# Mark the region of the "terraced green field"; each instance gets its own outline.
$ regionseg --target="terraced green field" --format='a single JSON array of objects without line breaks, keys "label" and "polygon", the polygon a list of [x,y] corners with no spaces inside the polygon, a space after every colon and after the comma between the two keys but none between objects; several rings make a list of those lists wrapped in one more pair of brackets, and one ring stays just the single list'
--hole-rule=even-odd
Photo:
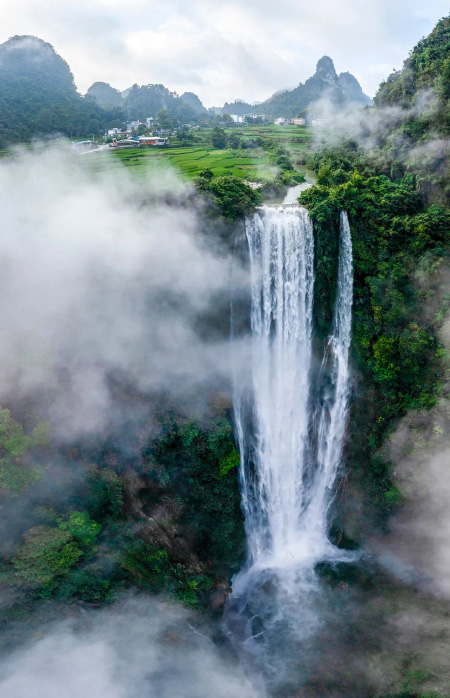
[{"label": "terraced green field", "polygon": [[288,150],[295,163],[295,157],[306,151],[311,145],[313,138],[313,133],[310,128],[294,126],[279,126],[269,125],[267,126],[242,126],[226,129],[228,133],[235,133],[241,137],[246,137],[250,138],[259,136],[264,139],[269,139],[278,141],[280,145]]},{"label": "terraced green field", "polygon": [[[260,150],[254,155],[251,150],[241,152],[241,157],[228,150],[220,150],[205,144],[200,144],[195,146],[183,147],[153,148],[155,147],[130,149],[119,151],[106,150],[82,156],[84,164],[92,171],[113,171],[123,166],[132,171],[133,175],[142,175],[154,166],[170,166],[187,179],[193,179],[204,169],[211,169],[216,176],[231,174],[250,181],[270,179],[274,172],[265,155]],[[289,150],[295,162],[297,154],[303,152],[309,147],[312,137],[309,129],[293,126],[280,127],[271,125],[265,126],[234,127],[226,130],[230,133],[235,133],[241,137],[253,138],[257,136],[278,140],[283,147]],[[199,130],[198,135],[206,139],[209,134]]]},{"label": "terraced green field", "polygon": [[146,148],[135,148],[119,151],[103,151],[82,156],[85,164],[91,171],[110,171],[124,166],[133,170],[133,174],[143,174],[150,168],[158,165],[171,166],[187,179],[194,179],[200,171],[210,168],[216,176],[228,174],[251,180],[270,174],[270,168],[264,157],[235,157],[229,150],[220,150],[205,146],[195,146],[193,147],[180,147],[157,149],[152,147]]}]

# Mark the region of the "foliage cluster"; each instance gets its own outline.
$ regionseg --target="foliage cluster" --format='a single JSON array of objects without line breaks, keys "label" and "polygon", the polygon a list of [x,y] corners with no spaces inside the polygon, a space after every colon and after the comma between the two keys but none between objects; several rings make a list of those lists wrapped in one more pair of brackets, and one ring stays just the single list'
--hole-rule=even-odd
[{"label": "foliage cluster", "polygon": [[195,547],[203,551],[213,568],[219,569],[236,563],[240,557],[242,542],[242,518],[237,478],[237,468],[239,464],[239,456],[234,445],[230,423],[225,417],[217,417],[205,429],[192,422],[168,424],[166,436],[150,447],[144,455],[150,472],[173,495],[177,496],[183,505],[183,512],[180,522],[195,538]]},{"label": "foliage cluster", "polygon": [[27,453],[33,448],[45,447],[48,443],[47,426],[42,423],[35,427],[30,436],[26,435],[23,428],[17,421],[13,419],[9,410],[0,408],[0,494],[17,495],[42,478],[43,468],[33,462],[27,461]]},{"label": "foliage cluster", "polygon": [[399,502],[399,493],[389,480],[389,464],[380,461],[375,455],[393,419],[412,409],[431,408],[439,391],[440,367],[439,363],[440,349],[432,326],[423,311],[423,292],[417,276],[418,270],[447,254],[450,237],[450,211],[437,205],[426,206],[418,193],[415,178],[411,173],[395,181],[376,173],[349,144],[315,154],[309,163],[316,171],[318,184],[302,194],[301,201],[310,211],[314,223],[316,243],[315,321],[320,334],[325,338],[330,330],[336,284],[340,210],[348,211],[352,232],[354,264],[354,317],[353,340],[356,362],[366,383],[365,400],[371,404],[365,414],[353,414],[360,432],[359,443],[364,442],[372,461],[369,477],[374,497],[381,497],[380,503],[388,509]]},{"label": "foliage cluster", "polygon": [[[243,541],[242,519],[237,478],[239,456],[234,446],[230,422],[223,416],[213,418],[202,426],[170,414],[162,416],[162,436],[147,442],[138,471],[126,472],[118,463],[114,468],[99,457],[99,463],[88,467],[79,483],[65,500],[52,492],[53,472],[38,471],[43,483],[37,483],[37,477],[10,477],[18,486],[2,489],[0,495],[5,514],[18,497],[20,507],[32,502],[31,509],[21,522],[19,531],[10,533],[7,522],[0,517],[0,525],[6,533],[4,553],[0,560],[0,584],[15,590],[15,603],[37,602],[41,599],[102,603],[112,601],[117,592],[129,586],[155,593],[168,593],[181,602],[190,606],[205,602],[218,580],[228,579],[241,554]],[[6,468],[16,470],[22,467],[33,474],[40,452],[48,446],[44,427],[38,426],[29,437],[7,410],[0,410],[0,452]],[[71,468],[81,468],[81,462],[71,459]],[[29,460],[26,468],[22,461],[25,455]]]},{"label": "foliage cluster", "polygon": [[226,218],[231,220],[235,220],[241,217],[251,209],[260,203],[261,199],[261,195],[259,191],[253,189],[240,178],[230,174],[222,176],[214,177],[212,170],[207,169],[199,173],[195,181],[195,185],[199,191],[211,195],[217,206],[219,212]]},{"label": "foliage cluster", "polygon": [[430,35],[419,42],[406,60],[402,69],[394,72],[381,84],[375,99],[376,109],[368,115],[367,123],[371,125],[364,137],[366,141],[365,148],[369,158],[379,171],[396,180],[411,172],[415,174],[418,192],[427,203],[438,203],[446,206],[450,205],[450,149],[448,143],[448,136],[450,132],[450,16],[440,20]]}]

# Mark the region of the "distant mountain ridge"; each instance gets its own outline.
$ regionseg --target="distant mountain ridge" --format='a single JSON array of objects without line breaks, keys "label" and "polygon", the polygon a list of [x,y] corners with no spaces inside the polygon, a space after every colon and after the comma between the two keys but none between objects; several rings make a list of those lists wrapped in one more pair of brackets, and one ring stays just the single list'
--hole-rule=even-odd
[{"label": "distant mountain ridge", "polygon": [[238,100],[221,108],[206,109],[197,95],[192,92],[185,92],[180,96],[161,84],[133,85],[122,92],[105,82],[97,81],[87,91],[84,97],[78,92],[69,66],[50,44],[34,36],[23,35],[13,37],[0,46],[0,145],[29,140],[36,136],[59,133],[70,137],[99,135],[112,126],[121,126],[125,119],[140,120],[155,116],[160,110],[169,110],[171,118],[182,124],[194,123],[215,113],[264,114],[270,117],[291,117],[305,114],[312,105],[324,99],[339,107],[370,104],[371,100],[363,92],[356,78],[349,73],[337,74],[332,60],[325,56],[318,61],[316,74],[294,89],[278,92],[262,103],[251,104]]},{"label": "distant mountain ridge", "polygon": [[268,99],[255,106],[239,100],[233,103],[226,103],[221,110],[222,113],[249,114],[260,114],[275,117],[283,117],[290,118],[304,114],[314,103],[325,100],[338,107],[358,106],[362,107],[372,103],[371,98],[365,95],[357,79],[349,72],[337,74],[332,59],[325,55],[318,61],[315,74],[292,90],[278,91]]},{"label": "distant mountain ridge", "polygon": [[96,101],[98,105],[104,108],[119,106],[123,109],[127,117],[131,119],[143,119],[156,116],[157,112],[162,109],[168,109],[179,112],[189,119],[190,109],[195,115],[208,112],[197,95],[191,92],[185,92],[180,96],[176,93],[171,91],[162,84],[149,84],[140,86],[136,84],[122,92],[112,87],[109,83],[95,82],[87,91],[86,96]]}]

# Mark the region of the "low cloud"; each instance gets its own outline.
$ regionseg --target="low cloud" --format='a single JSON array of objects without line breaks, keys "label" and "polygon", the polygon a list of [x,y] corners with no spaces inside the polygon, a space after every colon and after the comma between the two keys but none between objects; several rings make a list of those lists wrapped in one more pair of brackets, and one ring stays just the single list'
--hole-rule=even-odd
[{"label": "low cloud", "polygon": [[[134,598],[123,602],[108,610],[83,612],[78,618],[41,630],[40,637],[3,660],[1,667],[0,692],[3,698],[79,698],[85,695],[94,698],[193,698],[258,698],[240,670],[233,655],[215,648],[204,622],[194,615],[173,604],[142,598]],[[202,622],[201,631],[197,626]]]},{"label": "low cloud", "polygon": [[[227,316],[223,315],[222,336],[206,339],[199,329],[202,316],[219,315],[222,307],[228,308],[231,259],[200,234],[201,220],[193,205],[186,203],[191,191],[168,171],[152,172],[139,184],[123,170],[113,176],[89,173],[90,163],[61,146],[24,151],[0,164],[3,227],[0,242],[0,324],[0,405],[13,399],[34,399],[47,414],[60,437],[68,438],[85,433],[102,431],[111,410],[111,377],[146,393],[161,392],[179,397],[191,394],[201,384],[227,380],[230,363]],[[172,204],[164,202],[169,191]]]},{"label": "low cloud", "polygon": [[[450,474],[448,465],[450,461],[450,384],[448,380],[448,358],[443,357],[445,373],[440,398],[434,408],[428,411],[410,412],[399,423],[383,449],[384,456],[393,464],[392,477],[402,496],[402,504],[398,511],[391,517],[389,533],[373,542],[381,563],[394,578],[448,602],[450,598],[450,551],[448,543],[450,536]],[[444,316],[438,333],[442,347],[448,350],[450,346],[450,319],[448,315],[448,300],[446,291],[450,280],[450,271],[447,264],[440,262],[433,276],[428,278],[421,291],[428,299],[424,309],[426,322],[431,323]],[[421,277],[417,274],[417,282],[421,283]]]}]

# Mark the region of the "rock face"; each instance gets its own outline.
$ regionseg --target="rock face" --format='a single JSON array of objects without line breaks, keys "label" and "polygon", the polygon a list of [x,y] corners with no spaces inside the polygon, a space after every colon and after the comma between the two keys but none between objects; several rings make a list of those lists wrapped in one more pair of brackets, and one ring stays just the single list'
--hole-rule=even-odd
[{"label": "rock face", "polygon": [[371,99],[363,93],[361,86],[355,77],[349,73],[341,73],[338,77],[331,57],[323,56],[317,63],[315,74],[307,80],[304,84],[300,83],[295,89],[275,93],[272,97],[256,106],[252,106],[243,102],[224,105],[222,112],[234,113],[261,114],[276,117],[285,117],[290,118],[300,115],[305,115],[312,105],[320,101],[326,101],[337,107],[360,106],[362,107],[371,103]]},{"label": "rock face", "polygon": [[319,84],[319,81],[333,88],[339,88],[339,79],[335,69],[334,64],[331,58],[327,56],[323,56],[317,63],[315,75],[308,79],[305,84],[309,84],[313,81]]},{"label": "rock face", "polygon": [[370,104],[372,100],[368,96],[364,94],[358,81],[349,71],[344,73],[340,73],[339,78],[339,85],[344,97],[348,102],[355,103],[359,103],[364,106]]}]

